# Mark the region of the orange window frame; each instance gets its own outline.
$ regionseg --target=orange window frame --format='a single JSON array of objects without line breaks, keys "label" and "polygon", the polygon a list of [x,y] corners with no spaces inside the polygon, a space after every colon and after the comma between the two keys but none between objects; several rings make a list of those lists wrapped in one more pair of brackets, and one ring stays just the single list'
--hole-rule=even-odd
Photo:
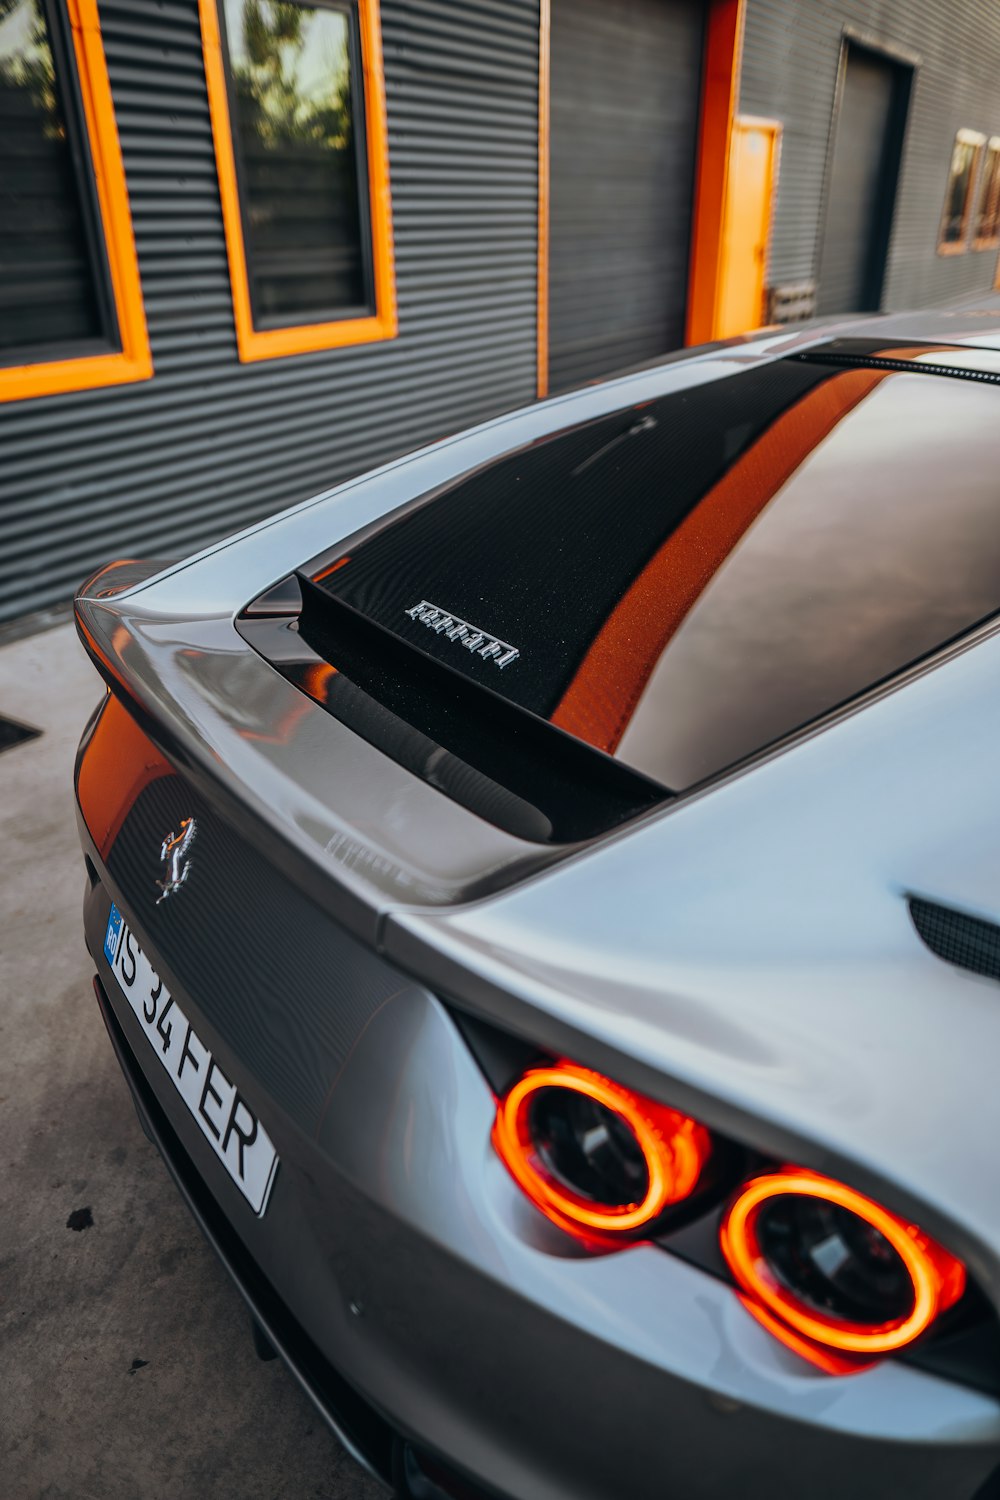
[{"label": "orange window frame", "polygon": [[394,339],[398,333],[385,92],[378,0],[357,0],[362,64],[372,262],[375,303],[375,314],[261,330],[254,326],[219,13],[219,0],[199,0],[204,60],[229,267],[239,361],[249,362]]},{"label": "orange window frame", "polygon": [[[957,131],[954,140],[943,209],[939,227],[937,253],[942,256],[966,253],[969,247],[969,235],[973,209],[979,182],[981,166],[986,137],[979,132],[963,128]],[[952,241],[945,241],[944,236],[948,221],[948,208],[959,146],[969,147],[972,151],[972,162],[962,210],[960,238]]]},{"label": "orange window frame", "polygon": [[100,227],[103,234],[121,350],[0,367],[0,401],[11,401],[140,381],[152,377],[153,369],[127,188],[101,32],[96,0],[65,0],[84,119],[93,163]]},{"label": "orange window frame", "polygon": [[[986,142],[974,227],[973,250],[1000,248],[1000,136],[993,136]],[[992,210],[996,220],[994,233],[983,235],[981,231]]]}]

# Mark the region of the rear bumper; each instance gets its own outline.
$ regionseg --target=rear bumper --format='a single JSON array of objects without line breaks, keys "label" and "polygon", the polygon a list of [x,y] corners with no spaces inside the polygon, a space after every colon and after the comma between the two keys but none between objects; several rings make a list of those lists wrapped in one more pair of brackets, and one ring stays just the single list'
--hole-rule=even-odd
[{"label": "rear bumper", "polygon": [[[266,1215],[258,1221],[229,1181],[164,1073],[103,960],[103,934],[112,893],[95,849],[84,839],[98,878],[86,898],[86,928],[107,1028],[138,1107],[197,1221],[276,1349],[348,1449],[386,1481],[401,1438],[437,1453],[488,1494],[520,1500],[656,1500],[670,1493],[703,1500],[729,1492],[865,1500],[906,1493],[908,1500],[972,1500],[1000,1459],[1000,1411],[993,1399],[892,1362],[843,1381],[822,1376],[777,1344],[745,1313],[729,1287],[650,1245],[598,1258],[580,1254],[528,1207],[489,1150],[492,1095],[448,1013],[434,997],[399,974],[399,989],[370,1017],[329,1087],[316,1127],[307,1132],[258,1085],[253,1095],[282,1160]],[[196,1028],[204,1024],[224,1066],[253,1091],[237,1037],[219,1037],[186,994],[176,994]]]},{"label": "rear bumper", "polygon": [[199,1227],[241,1293],[253,1318],[345,1447],[368,1471],[388,1481],[390,1477],[394,1433],[389,1423],[336,1373],[301,1325],[297,1323],[250,1255],[196,1170],[137,1061],[101,979],[95,975],[94,988],[102,1018],[145,1131],[160,1152],[175,1183]]}]

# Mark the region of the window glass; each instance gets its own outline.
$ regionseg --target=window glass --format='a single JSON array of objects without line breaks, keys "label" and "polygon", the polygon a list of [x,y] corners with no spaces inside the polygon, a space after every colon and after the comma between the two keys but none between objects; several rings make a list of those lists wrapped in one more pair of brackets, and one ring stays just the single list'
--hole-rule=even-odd
[{"label": "window glass", "polygon": [[953,150],[939,243],[941,249],[962,249],[966,238],[971,197],[978,161],[984,141],[983,136],[969,130],[960,130],[957,134]]},{"label": "window glass", "polygon": [[226,0],[225,9],[237,165],[254,321],[258,327],[286,326],[371,309],[367,228],[362,214],[360,149],[365,131],[356,127],[355,114],[361,107],[353,10],[322,4],[281,3],[277,0]]},{"label": "window glass", "polygon": [[[352,551],[348,567],[309,566],[321,590],[437,660],[668,787],[682,790],[849,701],[1000,610],[1000,436],[995,388],[929,374],[824,364],[822,346],[804,359],[774,360],[580,424],[508,455],[407,508]],[[883,339],[836,341],[829,354],[863,360],[877,349],[904,362],[914,346],[887,344]],[[938,346],[924,360],[960,370],[995,356]],[[496,664],[508,645],[521,654],[502,671]]]},{"label": "window glass", "polygon": [[1000,137],[992,137],[988,143],[982,176],[975,231],[975,242],[978,247],[984,248],[1000,244]]},{"label": "window glass", "polygon": [[8,364],[44,347],[108,341],[110,315],[104,300],[98,253],[89,220],[90,198],[75,166],[70,136],[74,121],[64,90],[66,71],[54,61],[60,55],[46,7],[38,0],[8,0],[0,6],[0,360]]},{"label": "window glass", "polygon": [[617,749],[624,761],[674,787],[687,786],[818,716],[962,633],[1000,608],[1000,529],[997,524],[1000,436],[989,398],[995,392],[952,379],[900,373],[880,380],[787,480],[711,577],[663,651]]}]

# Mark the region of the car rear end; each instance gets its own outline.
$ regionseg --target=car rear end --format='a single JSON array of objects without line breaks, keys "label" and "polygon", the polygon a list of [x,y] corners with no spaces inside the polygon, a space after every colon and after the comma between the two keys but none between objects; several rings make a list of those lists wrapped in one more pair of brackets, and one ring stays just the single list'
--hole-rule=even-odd
[{"label": "car rear end", "polygon": [[[379,543],[382,517],[553,433],[551,408],[416,456],[149,580],[129,565],[97,576],[77,600],[79,630],[109,689],[83,737],[75,775],[88,882],[84,916],[99,1005],[143,1123],[261,1328],[352,1453],[399,1492],[426,1499],[573,1500],[784,1492],[806,1496],[982,1497],[999,1492],[1000,1426],[994,1315],[982,1297],[980,1376],[963,1327],[956,1379],[946,1358],[865,1361],[860,1374],[832,1373],[748,1313],[718,1246],[728,1191],[716,1190],[699,1211],[623,1240],[573,1232],[538,1209],[496,1148],[498,1101],[534,1067],[572,1063],[705,1122],[720,1170],[748,1180],[786,1163],[774,1119],[742,1131],[721,1080],[666,1081],[638,1042],[634,1014],[596,1035],[587,1013],[468,963],[457,981],[458,949],[429,958],[403,936],[406,921],[488,909],[509,891],[529,892],[674,804],[675,788],[566,728],[539,728],[554,689],[539,678],[501,692],[517,656],[537,638],[405,576],[397,622],[377,589],[394,559],[375,557],[371,582],[337,563]],[[642,448],[642,405],[741,371],[723,357],[573,397],[572,425],[615,420],[625,447]],[[452,671],[444,678],[417,653],[426,635]],[[468,663],[494,673],[481,690]]]}]

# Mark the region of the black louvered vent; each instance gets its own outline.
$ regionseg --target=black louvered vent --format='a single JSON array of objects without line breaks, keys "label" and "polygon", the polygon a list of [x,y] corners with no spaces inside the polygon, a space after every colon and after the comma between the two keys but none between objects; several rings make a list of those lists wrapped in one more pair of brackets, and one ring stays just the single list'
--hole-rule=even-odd
[{"label": "black louvered vent", "polygon": [[918,934],[929,948],[943,960],[981,975],[1000,980],[1000,925],[917,897],[910,897],[908,905]]}]

